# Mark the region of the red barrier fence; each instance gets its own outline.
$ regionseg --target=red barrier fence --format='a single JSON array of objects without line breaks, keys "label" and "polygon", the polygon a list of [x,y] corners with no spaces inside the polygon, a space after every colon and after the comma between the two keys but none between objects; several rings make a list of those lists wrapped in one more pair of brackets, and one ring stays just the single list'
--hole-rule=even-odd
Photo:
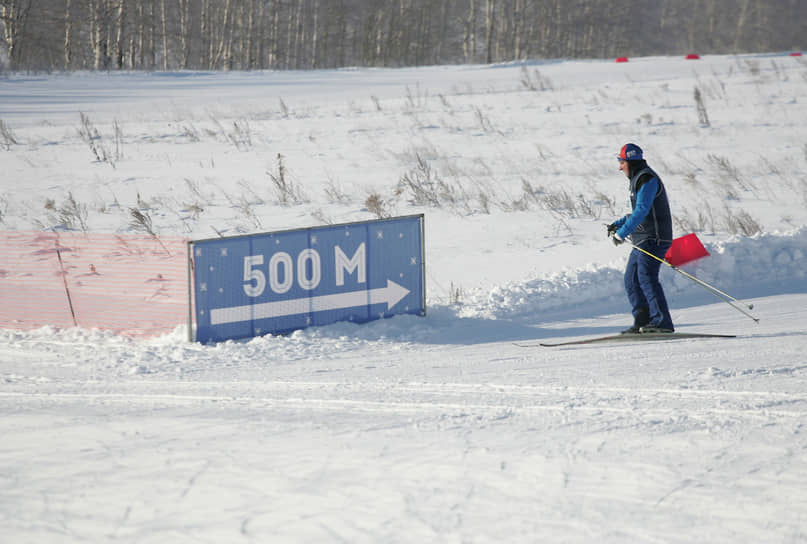
[{"label": "red barrier fence", "polygon": [[130,235],[12,231],[0,232],[0,328],[29,329],[43,326],[97,328],[133,336],[154,336],[170,332],[188,320],[187,240],[180,238],[157,238],[147,235]]}]

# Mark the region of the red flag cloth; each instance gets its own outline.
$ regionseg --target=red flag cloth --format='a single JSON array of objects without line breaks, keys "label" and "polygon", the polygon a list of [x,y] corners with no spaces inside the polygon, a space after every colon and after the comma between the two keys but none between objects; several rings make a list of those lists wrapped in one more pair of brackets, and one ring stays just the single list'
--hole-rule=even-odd
[{"label": "red flag cloth", "polygon": [[666,254],[665,259],[668,263],[674,266],[680,266],[696,260],[710,255],[701,242],[693,232],[684,236],[675,239]]}]

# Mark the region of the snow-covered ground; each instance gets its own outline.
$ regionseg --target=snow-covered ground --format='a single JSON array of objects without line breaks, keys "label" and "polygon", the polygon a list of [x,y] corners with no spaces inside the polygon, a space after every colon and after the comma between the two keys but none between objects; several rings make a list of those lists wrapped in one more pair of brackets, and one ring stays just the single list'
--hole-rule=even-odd
[{"label": "snow-covered ground", "polygon": [[[58,211],[72,195],[92,232],[132,232],[131,207],[148,212],[160,234],[197,238],[371,219],[366,197],[377,194],[388,214],[426,213],[427,317],[401,316],[360,326],[348,323],[210,346],[188,343],[186,324],[162,337],[144,340],[81,329],[0,330],[0,542],[705,542],[807,542],[807,128],[807,66],[799,57],[775,56],[634,59],[624,64],[600,61],[318,72],[14,75],[0,79],[0,219],[3,230],[63,228]],[[628,250],[608,243],[603,225],[626,212],[626,181],[617,169],[615,154],[628,141],[639,143],[668,186],[678,235],[695,230],[713,255],[684,270],[753,306],[758,324],[670,268],[662,274],[677,330],[737,334],[737,338],[545,348],[538,341],[612,333],[630,322],[621,277]],[[300,201],[283,207],[269,173],[278,174],[278,154]],[[413,204],[414,194],[398,182],[406,175],[434,188],[439,207]],[[699,89],[709,123],[699,118],[693,89]]]}]

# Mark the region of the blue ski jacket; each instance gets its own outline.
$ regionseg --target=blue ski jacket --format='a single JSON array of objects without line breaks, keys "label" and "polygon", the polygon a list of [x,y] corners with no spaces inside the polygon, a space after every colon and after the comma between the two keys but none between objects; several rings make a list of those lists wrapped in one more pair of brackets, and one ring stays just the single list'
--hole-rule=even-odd
[{"label": "blue ski jacket", "polygon": [[637,171],[630,179],[630,196],[632,209],[631,213],[621,218],[614,223],[618,227],[617,234],[624,239],[629,237],[636,246],[648,240],[654,240],[657,244],[672,243],[672,220],[666,190],[659,176],[650,168],[646,166]]}]

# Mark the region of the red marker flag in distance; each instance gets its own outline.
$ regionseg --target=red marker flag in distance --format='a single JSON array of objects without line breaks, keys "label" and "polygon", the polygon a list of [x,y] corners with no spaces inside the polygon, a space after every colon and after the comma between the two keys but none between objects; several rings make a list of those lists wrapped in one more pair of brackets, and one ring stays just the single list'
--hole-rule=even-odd
[{"label": "red marker flag in distance", "polygon": [[665,260],[673,266],[680,266],[710,255],[701,242],[693,232],[684,236],[675,239],[665,256]]}]

